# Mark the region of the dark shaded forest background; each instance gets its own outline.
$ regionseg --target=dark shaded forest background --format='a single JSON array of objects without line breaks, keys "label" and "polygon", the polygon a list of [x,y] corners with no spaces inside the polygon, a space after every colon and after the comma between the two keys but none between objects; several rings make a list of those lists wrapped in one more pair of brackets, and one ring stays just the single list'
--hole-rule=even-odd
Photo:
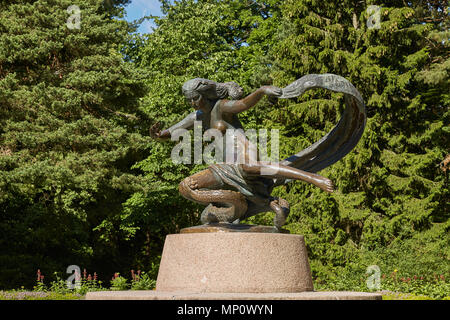
[{"label": "dark shaded forest background", "polygon": [[[286,229],[305,236],[315,287],[338,290],[360,288],[368,265],[378,265],[384,275],[397,271],[406,277],[421,276],[431,280],[438,274],[450,279],[450,221],[448,179],[438,164],[450,153],[449,144],[449,22],[447,1],[411,1],[221,0],[199,0],[161,1],[163,16],[152,18],[156,26],[153,33],[146,35],[135,34],[136,26],[123,20],[123,8],[130,1],[71,0],[15,0],[0,2],[0,288],[33,287],[37,268],[51,281],[55,271],[64,277],[67,266],[76,264],[107,282],[116,271],[126,276],[130,269],[146,271],[156,277],[165,236],[184,227],[200,224],[201,207],[182,198],[178,192],[178,183],[185,177],[202,169],[206,165],[174,165],[169,156],[175,142],[160,143],[149,138],[149,128],[159,120],[166,128],[192,111],[181,94],[181,85],[188,79],[202,77],[221,82],[232,81],[239,83],[247,94],[263,85],[271,84],[282,87],[309,73],[334,73],[349,79],[361,93],[366,103],[368,120],[365,132],[357,147],[343,159],[320,173],[334,181],[338,191],[330,195],[307,183],[295,182],[276,188],[275,194],[288,200],[292,206]],[[274,102],[265,99],[240,117],[246,128],[280,129],[280,157],[285,158],[316,142],[337,123],[343,108],[343,94],[313,89],[297,99]],[[70,5],[78,5],[81,11],[80,29],[69,29],[66,24]],[[380,6],[380,28],[374,28],[367,24],[370,14],[366,11],[369,5]],[[273,212],[250,218],[247,223],[272,225]]]}]

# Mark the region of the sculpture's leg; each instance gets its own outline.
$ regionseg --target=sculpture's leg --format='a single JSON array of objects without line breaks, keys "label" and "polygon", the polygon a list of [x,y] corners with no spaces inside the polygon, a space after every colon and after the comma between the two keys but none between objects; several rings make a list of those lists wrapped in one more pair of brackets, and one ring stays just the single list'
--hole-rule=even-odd
[{"label": "sculpture's leg", "polygon": [[289,205],[289,203],[284,199],[280,198],[276,198],[270,202],[270,207],[275,213],[274,222],[274,226],[278,229],[279,229],[284,225],[290,210]]},{"label": "sculpture's leg", "polygon": [[327,192],[333,192],[334,188],[333,184],[331,180],[321,176],[317,174],[311,173],[295,168],[278,164],[264,164],[259,162],[255,164],[242,164],[240,165],[242,169],[245,173],[249,175],[269,177],[276,178],[280,178],[301,180],[306,182],[311,183],[318,187]]},{"label": "sculpture's leg", "polygon": [[216,177],[211,170],[207,169],[186,178],[180,183],[179,188],[180,194],[184,197],[190,200],[207,206],[203,212],[201,219],[202,223],[221,222],[232,222],[241,217],[247,211],[247,202],[244,196],[238,192],[230,190],[221,190],[216,188],[224,187],[222,181],[218,181]]}]

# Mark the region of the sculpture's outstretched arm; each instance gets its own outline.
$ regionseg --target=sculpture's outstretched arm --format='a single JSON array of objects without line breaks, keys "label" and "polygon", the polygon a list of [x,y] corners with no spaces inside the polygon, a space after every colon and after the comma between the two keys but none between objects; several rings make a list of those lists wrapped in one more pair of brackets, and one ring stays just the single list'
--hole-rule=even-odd
[{"label": "sculpture's outstretched arm", "polygon": [[159,121],[150,128],[150,136],[155,139],[164,140],[170,139],[171,137],[172,132],[176,130],[177,129],[189,129],[193,128],[194,124],[194,121],[197,120],[197,113],[195,110],[182,120],[169,128],[168,129],[160,130],[159,123]]},{"label": "sculpture's outstretched arm", "polygon": [[221,112],[226,113],[232,113],[236,114],[247,110],[254,106],[264,95],[273,96],[277,97],[282,95],[282,91],[280,88],[273,86],[263,86],[252,93],[246,97],[240,100],[222,100],[220,106]]}]

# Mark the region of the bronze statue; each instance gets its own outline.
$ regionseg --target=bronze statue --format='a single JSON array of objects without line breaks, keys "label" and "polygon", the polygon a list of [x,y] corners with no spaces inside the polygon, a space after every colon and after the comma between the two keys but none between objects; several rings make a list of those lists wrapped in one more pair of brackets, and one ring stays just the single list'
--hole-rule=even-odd
[{"label": "bronze statue", "polygon": [[[265,95],[276,98],[294,98],[313,88],[322,88],[344,93],[346,106],[339,122],[327,135],[306,149],[275,164],[257,161],[249,161],[249,151],[254,147],[243,134],[237,136],[238,142],[243,146],[245,163],[215,163],[204,170],[184,179],[178,187],[181,195],[192,201],[206,205],[200,219],[203,224],[222,222],[234,223],[259,213],[270,211],[275,212],[274,224],[278,231],[285,222],[289,212],[289,203],[284,199],[270,196],[273,188],[294,180],[301,180],[313,184],[327,192],[333,192],[333,182],[315,173],[341,159],[356,146],[364,130],[366,119],[365,106],[360,94],[353,85],[344,78],[333,74],[311,74],[300,78],[283,89],[273,86],[264,86],[242,99],[243,91],[235,82],[219,83],[205,79],[198,78],[187,81],[182,88],[183,94],[195,110],[184,119],[170,128],[160,131],[157,124],[149,130],[152,137],[162,139],[169,139],[173,131],[180,128],[189,129],[193,127],[195,121],[201,121],[203,129],[214,128],[224,133],[229,129],[244,129],[237,114],[254,106]],[[221,152],[226,152],[226,145]]]}]

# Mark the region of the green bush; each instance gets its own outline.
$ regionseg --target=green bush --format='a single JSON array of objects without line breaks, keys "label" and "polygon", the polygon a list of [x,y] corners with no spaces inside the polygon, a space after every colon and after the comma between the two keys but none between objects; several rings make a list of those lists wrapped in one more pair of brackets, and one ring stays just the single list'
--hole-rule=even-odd
[{"label": "green bush", "polygon": [[130,288],[130,284],[128,284],[128,280],[120,275],[119,273],[115,273],[115,274],[112,280],[111,281],[111,285],[110,289],[116,291],[127,290]]},{"label": "green bush", "polygon": [[156,280],[151,277],[149,273],[141,272],[143,273],[139,273],[133,277],[131,284],[131,290],[151,290],[155,288],[156,286]]}]

